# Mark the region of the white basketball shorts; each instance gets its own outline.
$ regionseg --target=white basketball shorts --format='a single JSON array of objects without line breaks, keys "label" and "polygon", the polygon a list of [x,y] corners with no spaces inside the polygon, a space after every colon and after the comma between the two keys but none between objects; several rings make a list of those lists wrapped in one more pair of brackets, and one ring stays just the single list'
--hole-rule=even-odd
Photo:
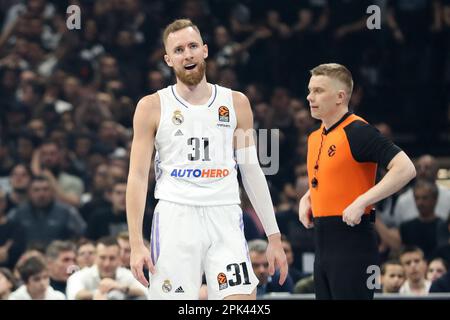
[{"label": "white basketball shorts", "polygon": [[244,234],[242,211],[239,205],[211,206],[191,206],[160,200],[155,209],[153,219],[151,237],[151,257],[156,269],[156,273],[150,276],[149,299],[198,299],[203,273],[205,273],[209,299],[222,299],[230,295],[241,294],[251,294],[257,286],[258,280],[253,271]]}]

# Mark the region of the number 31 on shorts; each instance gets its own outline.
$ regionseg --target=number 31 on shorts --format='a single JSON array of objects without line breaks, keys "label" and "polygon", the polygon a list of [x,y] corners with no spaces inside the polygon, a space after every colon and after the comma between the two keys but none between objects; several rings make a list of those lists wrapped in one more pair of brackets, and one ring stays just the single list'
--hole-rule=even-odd
[{"label": "number 31 on shorts", "polygon": [[218,274],[217,279],[219,286],[219,290],[227,289],[228,285],[231,287],[243,284],[244,285],[251,285],[248,272],[247,263],[243,262],[239,264],[238,263],[234,263],[227,265],[226,270],[227,268],[227,274],[230,275],[230,279],[228,279],[226,274],[222,272]]}]

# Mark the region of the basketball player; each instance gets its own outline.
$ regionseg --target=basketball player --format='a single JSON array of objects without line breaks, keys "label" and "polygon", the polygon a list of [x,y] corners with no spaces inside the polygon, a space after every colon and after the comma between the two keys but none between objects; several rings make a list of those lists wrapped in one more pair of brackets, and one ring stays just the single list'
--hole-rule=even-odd
[{"label": "basketball player", "polygon": [[[236,167],[239,166],[244,186],[268,236],[269,244],[266,254],[270,267],[270,273],[274,274],[276,266],[280,269],[280,284],[285,281],[288,268],[266,180],[259,165],[252,134],[253,120],[249,102],[245,95],[220,86],[208,83],[205,76],[205,60],[208,55],[208,48],[203,42],[198,28],[189,20],[182,19],[175,21],[166,27],[163,36],[166,51],[165,62],[174,69],[177,80],[175,84],[143,98],[138,103],[134,118],[134,135],[132,144],[126,200],[131,250],[131,269],[137,279],[144,285],[149,285],[150,299],[198,299],[203,271],[206,275],[208,299],[255,299],[258,281],[253,271],[243,231],[242,211],[239,206],[238,184]],[[154,212],[150,251],[145,247],[142,236],[142,223],[153,145],[156,149],[155,162],[156,187],[155,196],[159,201]],[[145,265],[150,270],[149,284],[145,278],[143,271]]]}]

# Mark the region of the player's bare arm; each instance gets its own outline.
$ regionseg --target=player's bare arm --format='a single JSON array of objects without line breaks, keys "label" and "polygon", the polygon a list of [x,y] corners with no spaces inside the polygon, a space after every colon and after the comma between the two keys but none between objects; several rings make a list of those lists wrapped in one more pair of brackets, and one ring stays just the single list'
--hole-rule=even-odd
[{"label": "player's bare arm", "polygon": [[258,161],[253,134],[253,115],[248,98],[243,94],[239,92],[233,92],[233,101],[237,119],[237,125],[234,138],[234,145],[244,187],[255,210],[264,227],[269,242],[266,254],[269,264],[269,271],[272,276],[277,266],[280,270],[280,285],[284,283],[288,273],[288,268],[285,254],[281,242],[281,235],[278,229],[271,199],[267,183]]},{"label": "player's bare arm", "polygon": [[143,285],[148,286],[148,282],[144,276],[143,269],[145,264],[152,273],[156,271],[151,261],[149,249],[145,247],[142,233],[144,212],[146,200],[149,172],[154,146],[154,139],[159,122],[160,112],[160,104],[158,94],[154,94],[142,98],[138,103],[135,112],[133,123],[133,138],[130,157],[130,164],[126,195],[126,208],[131,250],[130,262],[131,270],[138,281],[140,281]]}]

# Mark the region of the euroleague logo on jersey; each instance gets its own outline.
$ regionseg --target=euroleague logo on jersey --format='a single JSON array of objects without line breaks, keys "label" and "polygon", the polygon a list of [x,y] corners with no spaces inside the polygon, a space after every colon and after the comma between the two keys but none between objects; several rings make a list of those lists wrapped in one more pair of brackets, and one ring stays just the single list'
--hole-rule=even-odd
[{"label": "euroleague logo on jersey", "polygon": [[335,145],[331,145],[328,150],[328,156],[331,157],[335,155],[336,151],[336,147]]},{"label": "euroleague logo on jersey", "polygon": [[219,290],[222,290],[227,288],[228,287],[228,283],[227,276],[222,272],[217,275],[217,279],[219,286]]},{"label": "euroleague logo on jersey", "polygon": [[218,110],[219,121],[224,122],[229,122],[229,111],[228,107],[224,106],[220,106]]}]

